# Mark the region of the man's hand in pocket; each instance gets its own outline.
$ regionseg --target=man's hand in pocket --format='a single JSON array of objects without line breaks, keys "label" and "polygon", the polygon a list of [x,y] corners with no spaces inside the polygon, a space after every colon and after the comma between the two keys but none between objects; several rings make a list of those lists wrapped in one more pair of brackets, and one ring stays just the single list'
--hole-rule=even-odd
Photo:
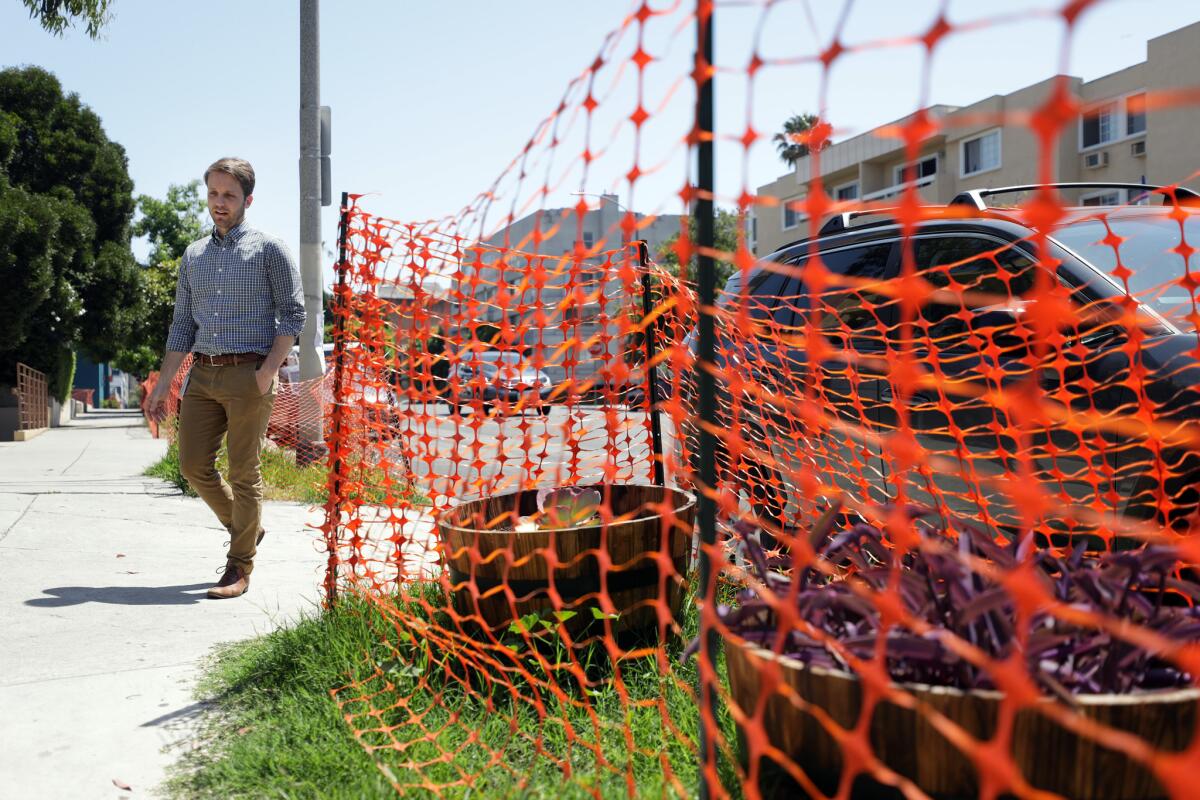
[{"label": "man's hand in pocket", "polygon": [[260,395],[266,395],[270,388],[274,375],[261,367],[255,370],[255,380]]}]

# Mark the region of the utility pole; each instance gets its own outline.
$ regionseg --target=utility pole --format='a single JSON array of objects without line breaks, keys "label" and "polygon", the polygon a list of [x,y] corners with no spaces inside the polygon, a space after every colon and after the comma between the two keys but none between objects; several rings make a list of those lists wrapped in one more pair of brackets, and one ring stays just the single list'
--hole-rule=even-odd
[{"label": "utility pole", "polygon": [[[300,108],[299,119],[300,237],[299,260],[305,299],[306,320],[299,344],[300,379],[305,381],[321,378],[325,368],[322,350],[324,324],[321,237],[321,206],[330,204],[325,200],[331,193],[328,165],[329,160],[328,111],[320,105],[319,0],[300,0]],[[299,439],[297,457],[307,462],[323,455],[323,426],[318,392],[306,392],[301,399]]]}]

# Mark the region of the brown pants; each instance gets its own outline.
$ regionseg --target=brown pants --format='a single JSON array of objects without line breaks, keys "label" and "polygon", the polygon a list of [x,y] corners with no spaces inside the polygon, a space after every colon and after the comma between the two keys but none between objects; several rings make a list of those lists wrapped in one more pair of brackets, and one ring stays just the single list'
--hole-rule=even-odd
[{"label": "brown pants", "polygon": [[[273,380],[267,395],[260,394],[255,378],[256,364],[252,362],[226,366],[194,365],[181,403],[178,438],[181,473],[231,534],[227,560],[250,574],[256,552],[256,538],[260,529],[263,486],[260,470],[261,446],[274,402],[277,378]],[[228,484],[216,470],[216,459],[222,438],[226,436],[229,461]]]}]

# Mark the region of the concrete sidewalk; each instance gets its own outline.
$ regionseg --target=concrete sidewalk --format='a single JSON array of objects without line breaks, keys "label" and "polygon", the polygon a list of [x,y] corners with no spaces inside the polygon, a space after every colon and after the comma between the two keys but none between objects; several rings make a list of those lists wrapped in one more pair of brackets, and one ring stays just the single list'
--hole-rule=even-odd
[{"label": "concrete sidewalk", "polygon": [[48,798],[146,797],[153,794],[199,713],[191,692],[202,661],[215,644],[265,633],[316,607],[324,561],[313,529],[320,516],[295,503],[267,503],[263,511],[267,536],[260,548],[250,592],[238,600],[208,601],[203,595],[224,562],[226,533],[200,500],[183,496],[163,482],[140,475],[167,450],[165,442],[151,439],[137,412],[96,412],[26,443],[0,443],[0,726],[0,796]]}]

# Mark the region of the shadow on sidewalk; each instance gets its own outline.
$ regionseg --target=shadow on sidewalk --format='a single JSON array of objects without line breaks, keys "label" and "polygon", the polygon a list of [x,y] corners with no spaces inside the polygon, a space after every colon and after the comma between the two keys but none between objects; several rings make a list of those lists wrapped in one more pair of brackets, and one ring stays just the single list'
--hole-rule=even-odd
[{"label": "shadow on sidewalk", "polygon": [[43,590],[47,596],[24,601],[26,606],[49,608],[77,605],[90,602],[127,605],[168,605],[193,604],[205,599],[204,591],[212,584],[206,583],[155,587],[124,587],[120,586],[98,587],[85,587],[79,586],[50,588]]}]

